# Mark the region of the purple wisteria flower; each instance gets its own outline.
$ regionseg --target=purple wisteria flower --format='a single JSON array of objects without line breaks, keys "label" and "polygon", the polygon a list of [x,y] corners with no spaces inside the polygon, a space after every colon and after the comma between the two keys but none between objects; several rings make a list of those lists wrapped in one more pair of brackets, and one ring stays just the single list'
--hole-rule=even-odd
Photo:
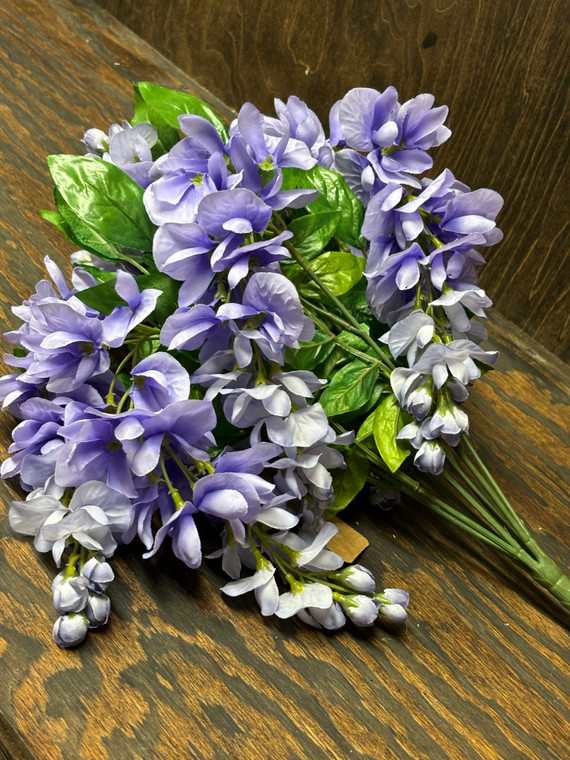
[{"label": "purple wisteria flower", "polygon": [[150,183],[149,173],[153,165],[153,161],[151,149],[157,141],[158,137],[156,128],[149,123],[140,123],[132,127],[128,121],[123,121],[121,125],[112,123],[108,135],[100,129],[90,129],[86,131],[82,140],[89,152],[88,155],[94,155],[119,167],[141,186],[145,187]]},{"label": "purple wisteria flower", "polygon": [[277,97],[274,101],[275,110],[282,125],[288,130],[291,137],[306,144],[312,155],[320,165],[325,165],[332,153],[331,145],[326,141],[323,127],[317,116],[305,103],[295,96],[290,96],[285,103]]},{"label": "purple wisteria flower", "polygon": [[107,558],[112,556],[117,545],[116,539],[129,523],[131,503],[128,498],[98,481],[89,481],[76,489],[67,507],[62,503],[48,516],[37,532],[34,544],[38,551],[46,552],[51,550],[56,564],[60,564],[62,554],[69,539],[72,538],[82,546]]},{"label": "purple wisteria flower", "polygon": [[108,352],[104,346],[103,326],[99,314],[76,299],[67,302],[54,300],[49,297],[30,303],[25,324],[18,330],[5,334],[6,340],[20,346],[28,352],[25,358],[13,361],[25,369],[20,378],[21,382],[39,385],[45,384],[48,391],[55,393],[64,393],[76,390],[95,376],[103,374],[109,367],[110,361]]},{"label": "purple wisteria flower", "polygon": [[201,361],[205,361],[218,351],[225,350],[233,337],[233,351],[239,367],[249,367],[253,353],[251,340],[268,360],[282,363],[285,346],[297,348],[300,340],[310,340],[315,330],[311,320],[304,315],[296,288],[285,276],[274,272],[257,272],[250,277],[242,295],[242,303],[222,303],[215,312],[210,306],[200,304],[187,308],[180,308],[166,320],[161,332],[161,342],[170,349],[179,348],[192,351],[204,345],[200,355]]},{"label": "purple wisteria flower", "polygon": [[147,318],[154,311],[158,299],[162,294],[161,290],[153,288],[140,291],[135,277],[125,271],[119,270],[116,277],[115,291],[128,304],[124,306],[118,306],[114,308],[110,315],[103,320],[103,342],[110,347],[116,347],[122,345],[128,333]]},{"label": "purple wisteria flower", "polygon": [[130,472],[138,476],[146,475],[154,471],[159,463],[162,447],[165,442],[175,451],[183,453],[193,459],[204,461],[209,459],[207,448],[215,445],[215,440],[211,432],[216,424],[216,416],[212,404],[207,401],[195,399],[174,402],[154,413],[133,410],[121,419],[115,431],[116,438],[121,444],[126,456]]},{"label": "purple wisteria flower", "polygon": [[38,488],[44,484],[53,473],[55,465],[54,455],[57,456],[57,451],[64,441],[59,434],[63,423],[65,399],[54,401],[35,397],[23,402],[20,409],[23,420],[12,432],[13,441],[8,450],[12,456],[4,460],[0,471],[3,478],[12,477],[20,473],[23,487]]},{"label": "purple wisteria flower", "polygon": [[279,592],[275,577],[275,567],[265,558],[260,558],[257,570],[253,575],[227,583],[221,589],[222,592],[233,597],[247,593],[253,590],[262,615],[266,616],[275,614],[279,605]]},{"label": "purple wisteria flower", "polygon": [[335,155],[335,168],[345,175],[358,196],[358,190],[373,195],[391,182],[420,188],[422,184],[414,177],[432,167],[433,162],[426,149],[442,144],[450,135],[450,131],[442,125],[447,115],[447,107],[432,108],[434,101],[433,95],[423,94],[400,105],[397,92],[394,87],[389,87],[382,93],[370,88],[355,88],[349,91],[331,112],[331,132],[333,143],[344,147]]},{"label": "purple wisteria flower", "polygon": [[158,412],[172,403],[188,399],[190,392],[190,378],[188,373],[176,359],[167,352],[159,351],[145,358],[132,368],[131,373],[133,381],[130,391],[130,395],[136,409],[152,412]]},{"label": "purple wisteria flower", "polygon": [[148,558],[154,555],[159,549],[167,535],[171,537],[173,554],[191,569],[196,569],[201,565],[202,557],[201,540],[194,519],[197,509],[191,502],[187,501],[169,517],[157,531],[152,549],[142,556]]},{"label": "purple wisteria flower", "polygon": [[209,194],[200,201],[197,210],[195,220],[192,224],[165,224],[158,231],[153,242],[153,256],[158,269],[183,283],[179,295],[179,305],[184,306],[193,304],[204,295],[216,275],[226,272],[229,289],[235,288],[247,275],[253,258],[256,266],[267,266],[288,257],[289,253],[281,244],[293,235],[286,231],[274,237],[253,241],[252,237],[265,231],[271,217],[272,209],[254,193],[243,187]]}]

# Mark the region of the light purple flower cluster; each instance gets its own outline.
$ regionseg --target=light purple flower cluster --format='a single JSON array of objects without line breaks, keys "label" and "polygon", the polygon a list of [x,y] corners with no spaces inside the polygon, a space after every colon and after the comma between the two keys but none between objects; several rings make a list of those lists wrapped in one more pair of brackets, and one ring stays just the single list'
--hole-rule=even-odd
[{"label": "light purple flower cluster", "polygon": [[480,349],[479,344],[486,336],[485,327],[471,317],[485,318],[485,310],[492,302],[478,285],[475,267],[485,262],[474,246],[491,246],[503,237],[494,222],[503,202],[498,193],[488,189],[471,191],[446,170],[433,180],[417,177],[433,164],[426,151],[443,143],[451,133],[443,124],[447,114],[447,107],[433,108],[433,95],[420,95],[400,106],[396,90],[391,86],[381,93],[367,88],[352,89],[331,111],[331,128],[338,150],[334,158],[334,168],[342,174],[366,208],[362,233],[369,242],[366,269],[368,301],[375,318],[391,327],[382,337],[395,359],[405,354],[408,366],[394,369],[389,382],[400,405],[414,419],[397,434],[417,449],[414,461],[420,470],[440,474],[446,457],[438,438],[455,447],[468,427],[467,415],[456,405],[468,396],[466,386],[481,374],[481,366],[493,364],[498,354]]},{"label": "light purple flower cluster", "polygon": [[[223,588],[231,596],[254,589],[263,615],[298,616],[317,627],[338,628],[347,616],[358,625],[370,625],[379,614],[400,622],[406,618],[407,594],[390,590],[377,594],[372,576],[360,567],[341,570],[342,559],[325,548],[336,529],[323,515],[334,499],[331,470],[346,467],[340,448],[352,442],[352,433],[337,435],[315,395],[325,382],[309,371],[284,371],[285,352],[314,336],[314,324],[305,314],[297,288],[280,270],[292,232],[276,226],[274,212],[305,207],[317,197],[316,189],[283,189],[284,168],[309,170],[319,161],[332,165],[334,151],[315,115],[297,98],[276,102],[277,118],[264,117],[252,104],[244,104],[225,144],[211,123],[199,116],[180,116],[183,139],[154,163],[150,152],[158,136],[151,125],[113,125],[108,135],[90,129],[83,139],[90,152],[120,167],[145,188],[144,205],[157,230],[153,240],[151,270],[179,285],[177,302],[166,319],[153,316],[163,294],[159,287],[143,287],[128,263],[103,264],[94,254],[75,256],[87,269],[76,268],[71,291],[55,266],[48,264],[60,292],[46,282],[39,283],[36,294],[15,311],[24,325],[6,336],[17,348],[9,362],[19,370],[0,385],[3,402],[20,420],[1,476],[18,476],[29,497],[10,506],[11,527],[34,537],[37,550],[52,552],[56,564],[65,566],[54,582],[54,604],[60,616],[53,630],[60,646],[72,646],[109,617],[109,601],[104,591],[113,574],[107,564],[118,544],[139,537],[146,548],[145,558],[153,556],[169,537],[174,554],[192,569],[202,564],[201,520],[217,521],[222,532],[221,565],[234,581]],[[94,309],[86,295],[102,281],[113,308]],[[218,429],[234,431],[231,444],[218,437]],[[256,572],[239,581],[242,565]]]}]

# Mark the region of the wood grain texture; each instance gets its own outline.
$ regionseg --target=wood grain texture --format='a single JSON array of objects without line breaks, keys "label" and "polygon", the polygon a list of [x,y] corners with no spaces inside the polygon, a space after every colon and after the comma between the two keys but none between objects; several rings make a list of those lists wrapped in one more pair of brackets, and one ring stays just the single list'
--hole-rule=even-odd
[{"label": "wood grain texture", "polygon": [[501,245],[491,250],[480,280],[500,311],[560,357],[570,358],[568,319],[568,177],[566,166],[568,135],[568,44],[569,4],[564,0],[284,0],[145,0],[96,0],[223,101],[237,109],[248,99],[268,114],[273,111],[273,98],[298,94],[328,123],[328,110],[350,87],[367,86],[382,90],[393,83],[404,100],[423,92],[433,92],[437,103],[450,105],[448,124],[454,133],[450,141],[435,152],[436,163],[432,175],[446,167],[472,188],[491,187],[503,194],[506,206],[498,219],[506,237]]},{"label": "wood grain texture", "polygon": [[[114,562],[117,578],[111,590],[114,616],[77,651],[59,651],[50,640],[54,614],[49,586],[55,570],[50,558],[36,553],[30,541],[9,531],[6,507],[18,493],[12,483],[0,483],[0,747],[9,760],[147,760],[151,758],[211,760],[254,760],[262,755],[278,760],[566,760],[568,741],[568,616],[525,576],[409,502],[389,513],[370,511],[364,501],[352,510],[347,520],[371,539],[363,559],[388,586],[404,586],[412,595],[411,618],[405,631],[379,626],[364,632],[352,628],[326,636],[293,621],[263,620],[252,599],[223,599],[218,590],[224,581],[217,562],[210,563],[192,573],[166,552],[144,562],[139,545],[121,549]],[[0,253],[2,269],[0,315],[4,328],[17,325],[8,305],[28,296],[40,274],[45,253],[63,265],[71,249],[35,210],[51,206],[51,186],[44,156],[53,152],[76,152],[83,129],[121,119],[130,107],[130,80],[148,79],[197,91],[192,82],[130,33],[95,10],[63,0],[4,0],[0,10],[0,195]],[[476,386],[469,404],[474,436],[499,480],[557,562],[568,563],[568,506],[563,484],[568,477],[567,405],[564,366],[504,319],[494,318],[493,344],[502,350],[499,367]],[[12,423],[5,414],[0,415],[0,445],[5,453]]]}]

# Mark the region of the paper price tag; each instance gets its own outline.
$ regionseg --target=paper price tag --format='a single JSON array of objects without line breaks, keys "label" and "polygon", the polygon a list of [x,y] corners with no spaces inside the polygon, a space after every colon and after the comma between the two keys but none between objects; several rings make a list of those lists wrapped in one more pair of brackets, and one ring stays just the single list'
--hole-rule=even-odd
[{"label": "paper price tag", "polygon": [[369,541],[361,534],[336,516],[331,520],[337,527],[339,532],[328,543],[327,548],[338,554],[348,563],[352,563],[369,545]]}]

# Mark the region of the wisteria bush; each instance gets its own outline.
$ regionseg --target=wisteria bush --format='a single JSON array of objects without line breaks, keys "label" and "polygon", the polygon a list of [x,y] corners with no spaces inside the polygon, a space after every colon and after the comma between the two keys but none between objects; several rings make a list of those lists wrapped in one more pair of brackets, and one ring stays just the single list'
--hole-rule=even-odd
[{"label": "wisteria bush", "polygon": [[85,156],[50,156],[57,211],[41,212],[76,246],[70,287],[55,263],[45,259],[51,280],[38,283],[35,294],[13,311],[23,324],[5,337],[15,348],[6,360],[15,370],[0,380],[2,404],[19,420],[1,476],[18,478],[27,498],[10,504],[11,528],[33,537],[38,552],[51,552],[60,571],[53,582],[56,644],[70,648],[109,619],[113,555],[119,545],[139,539],[148,558],[169,548],[191,569],[203,562],[201,530],[214,525],[220,537],[216,556],[230,579],[221,590],[232,597],[253,591],[263,615],[296,616],[316,628],[338,629],[349,619],[359,626],[371,626],[378,617],[404,623],[409,595],[401,589],[377,589],[373,573],[361,565],[348,564],[326,546],[338,530],[332,519],[367,486],[370,504],[387,492],[407,493],[517,561],[568,606],[568,579],[537,546],[468,441],[469,421],[462,405],[474,380],[494,364],[497,354],[483,348],[485,310],[492,303],[477,283],[477,268],[485,262],[480,250],[502,239],[495,221],[503,200],[493,189],[469,189],[447,169],[432,180],[424,175],[433,165],[428,151],[448,140],[447,110],[426,93],[400,104],[396,89],[354,88],[331,108],[328,138],[316,114],[295,96],[275,102],[275,116],[265,116],[247,102],[229,127],[204,101],[190,95],[142,82],[136,85],[134,119],[84,133]]}]

